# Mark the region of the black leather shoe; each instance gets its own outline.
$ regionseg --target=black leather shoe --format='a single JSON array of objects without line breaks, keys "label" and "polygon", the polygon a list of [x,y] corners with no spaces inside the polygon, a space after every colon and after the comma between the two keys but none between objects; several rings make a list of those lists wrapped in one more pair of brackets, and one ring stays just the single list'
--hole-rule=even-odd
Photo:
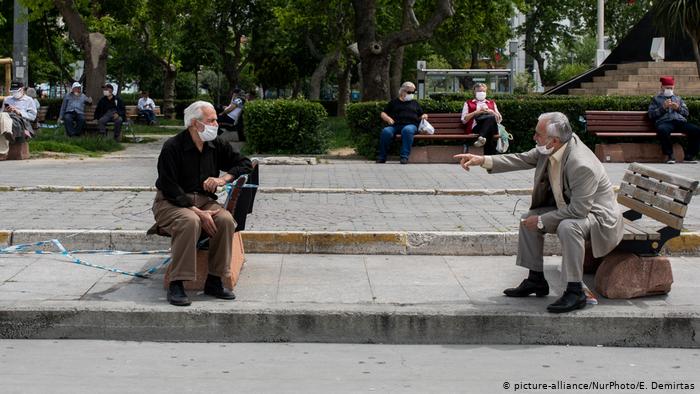
[{"label": "black leather shoe", "polygon": [[219,277],[212,275],[208,275],[205,283],[204,290],[204,294],[212,296],[221,299],[232,300],[236,298],[235,294],[231,291],[223,287],[222,281]]},{"label": "black leather shoe", "polygon": [[543,297],[549,295],[549,287],[547,281],[537,282],[531,280],[526,278],[521,283],[518,287],[505,289],[503,293],[509,297],[526,297],[534,293],[537,297]]},{"label": "black leather shoe", "polygon": [[584,308],[586,305],[586,296],[584,292],[575,292],[566,290],[562,296],[555,302],[547,306],[547,311],[551,313],[562,313],[569,312],[575,310]]},{"label": "black leather shoe", "polygon": [[400,158],[400,164],[408,164],[408,158]]},{"label": "black leather shoe", "polygon": [[386,163],[386,159],[384,159],[378,158],[376,161],[376,163],[381,164]]},{"label": "black leather shoe", "polygon": [[167,293],[167,299],[170,304],[177,306],[190,306],[191,302],[185,292],[184,287],[181,281],[170,281]]}]

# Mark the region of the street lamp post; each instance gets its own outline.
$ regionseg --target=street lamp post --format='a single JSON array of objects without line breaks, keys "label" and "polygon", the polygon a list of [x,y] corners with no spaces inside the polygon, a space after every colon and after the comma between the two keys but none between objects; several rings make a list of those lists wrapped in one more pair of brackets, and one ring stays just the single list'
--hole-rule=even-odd
[{"label": "street lamp post", "polygon": [[596,66],[600,66],[603,62],[607,56],[607,52],[604,46],[604,0],[597,0],[597,35]]},{"label": "street lamp post", "polygon": [[13,49],[14,71],[14,79],[23,82],[26,86],[28,82],[28,24],[27,9],[22,4],[21,0],[14,0],[14,6],[13,19],[14,23],[13,32]]}]

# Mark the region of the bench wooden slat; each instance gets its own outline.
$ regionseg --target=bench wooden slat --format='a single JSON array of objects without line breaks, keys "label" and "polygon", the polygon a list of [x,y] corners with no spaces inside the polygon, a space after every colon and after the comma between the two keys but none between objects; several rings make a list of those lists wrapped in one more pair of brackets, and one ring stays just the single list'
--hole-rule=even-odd
[{"label": "bench wooden slat", "polygon": [[681,230],[683,221],[683,218],[674,215],[654,207],[645,204],[627,196],[619,194],[617,198],[617,202],[640,213],[656,220],[676,229]]},{"label": "bench wooden slat", "polygon": [[698,188],[699,181],[690,179],[676,174],[669,173],[664,171],[641,165],[637,163],[633,163],[629,165],[629,170],[636,173],[660,180],[660,181],[673,184],[688,190],[689,191],[694,194]]},{"label": "bench wooden slat", "polygon": [[628,235],[626,239],[635,240],[644,240],[648,239],[648,237],[645,232],[641,231],[635,227],[630,225],[629,223],[625,222],[624,227],[625,233],[623,234]]},{"label": "bench wooden slat", "polygon": [[634,239],[651,240],[660,240],[660,234],[654,230],[650,230],[643,228],[639,226],[634,222],[627,219],[624,219],[625,228],[626,232],[628,230],[636,235],[639,234],[643,234],[645,238],[636,238]]},{"label": "bench wooden slat", "polygon": [[639,201],[681,217],[685,217],[687,210],[687,205],[676,202],[663,195],[653,193],[637,187],[634,185],[626,183],[622,183],[620,187],[620,193],[623,193]]},{"label": "bench wooden slat", "polygon": [[685,204],[689,203],[693,194],[672,184],[659,182],[641,175],[626,171],[623,177],[623,181],[632,184],[654,192],[661,193],[673,199],[681,202]]},{"label": "bench wooden slat", "polygon": [[[645,133],[639,132],[638,133],[632,132],[599,132],[595,133],[591,133],[599,137],[655,137],[656,133],[649,132]],[[670,133],[671,137],[684,137],[684,134],[680,133]]]}]

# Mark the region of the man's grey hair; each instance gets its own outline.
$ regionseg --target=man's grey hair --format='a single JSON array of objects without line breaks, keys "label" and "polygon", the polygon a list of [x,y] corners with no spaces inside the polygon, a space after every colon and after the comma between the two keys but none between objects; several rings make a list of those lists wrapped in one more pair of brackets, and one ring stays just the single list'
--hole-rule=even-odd
[{"label": "man's grey hair", "polygon": [[405,81],[401,86],[398,92],[399,96],[401,96],[401,94],[406,92],[410,90],[414,90],[416,89],[415,85],[411,82],[409,81]]},{"label": "man's grey hair", "polygon": [[200,122],[203,118],[203,108],[208,107],[214,110],[214,106],[210,103],[205,101],[195,101],[184,110],[184,126],[188,128],[190,127],[193,119],[200,120]]},{"label": "man's grey hair", "polygon": [[549,112],[541,114],[538,118],[538,121],[545,121],[546,123],[545,129],[548,136],[558,138],[562,143],[566,143],[571,139],[573,132],[568,119],[562,112]]}]

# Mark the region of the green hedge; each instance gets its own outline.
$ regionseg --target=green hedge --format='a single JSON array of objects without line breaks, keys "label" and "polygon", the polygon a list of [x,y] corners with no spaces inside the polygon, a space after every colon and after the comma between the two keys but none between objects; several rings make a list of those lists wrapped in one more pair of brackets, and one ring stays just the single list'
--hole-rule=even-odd
[{"label": "green hedge", "polygon": [[[594,97],[572,96],[540,96],[534,100],[529,97],[507,98],[496,100],[499,110],[503,116],[503,124],[514,138],[510,145],[510,152],[518,152],[530,149],[535,145],[532,138],[539,114],[546,112],[558,111],[567,115],[574,130],[591,149],[599,140],[595,137],[585,133],[582,121],[586,110],[619,110],[646,111],[652,96],[640,97],[619,97],[602,96]],[[376,156],[378,148],[379,134],[384,125],[379,116],[386,102],[363,102],[349,105],[347,109],[347,120],[352,132],[353,145],[358,153],[370,159]],[[461,112],[464,101],[439,101],[427,99],[419,102],[426,113],[438,113]],[[686,101],[690,111],[689,121],[700,124],[700,100],[690,99]],[[446,145],[464,143],[451,141],[417,141],[415,145],[433,144]],[[399,146],[395,142],[394,150]]]},{"label": "green hedge", "polygon": [[258,153],[311,154],[324,153],[329,146],[330,132],[324,125],[327,113],[321,104],[302,100],[281,100],[255,100],[247,103],[243,112],[248,151]]}]

